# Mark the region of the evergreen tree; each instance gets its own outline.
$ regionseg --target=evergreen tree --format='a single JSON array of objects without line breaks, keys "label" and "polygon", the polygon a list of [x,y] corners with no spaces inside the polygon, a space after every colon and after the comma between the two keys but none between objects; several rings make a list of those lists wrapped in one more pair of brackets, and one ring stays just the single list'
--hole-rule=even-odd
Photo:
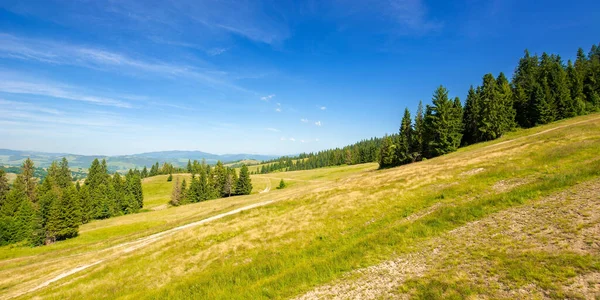
[{"label": "evergreen tree", "polygon": [[188,197],[188,191],[187,185],[185,177],[182,182],[180,192],[181,192],[180,203],[181,204],[185,204],[189,201],[187,199]]},{"label": "evergreen tree", "polygon": [[514,105],[516,112],[516,120],[519,126],[527,128],[535,125],[536,124],[532,121],[535,110],[534,106],[530,102],[538,79],[539,67],[539,61],[537,56],[530,56],[528,50],[525,50],[525,56],[521,58],[512,79]]},{"label": "evergreen tree", "polygon": [[499,127],[501,132],[500,135],[501,135],[515,128],[516,124],[515,117],[516,119],[516,113],[513,102],[514,96],[509,82],[505,75],[501,72],[496,80],[497,94],[499,98],[498,100],[502,109],[500,116],[500,120],[501,124]]},{"label": "evergreen tree", "polygon": [[59,170],[58,175],[56,179],[56,183],[58,184],[60,188],[66,188],[71,186],[72,184],[72,176],[71,172],[69,168],[67,159],[63,157],[59,165]]},{"label": "evergreen tree", "polygon": [[593,45],[588,55],[586,65],[586,70],[583,82],[584,82],[584,93],[586,100],[586,110],[590,112],[596,111],[600,110],[600,46]]},{"label": "evergreen tree", "polygon": [[479,114],[479,134],[482,141],[492,140],[501,136],[507,129],[507,124],[503,124],[504,120],[503,115],[505,109],[502,102],[496,80],[493,75],[488,73],[483,78],[483,84],[481,88],[480,100],[481,102],[481,110]]},{"label": "evergreen tree", "polygon": [[173,179],[172,173],[171,175],[170,173],[167,179],[167,182],[171,182]]},{"label": "evergreen tree", "polygon": [[2,210],[2,206],[3,206],[6,200],[6,197],[9,191],[9,187],[8,180],[6,176],[4,169],[0,169],[0,211]]},{"label": "evergreen tree", "polygon": [[189,173],[193,173],[193,171],[192,164],[190,159],[188,159],[187,168],[187,172]]},{"label": "evergreen tree", "polygon": [[6,197],[5,202],[1,209],[0,214],[4,216],[14,217],[17,211],[23,202],[29,200],[27,194],[27,186],[23,174],[19,174],[14,182],[12,187]]},{"label": "evergreen tree", "polygon": [[148,177],[148,171],[146,167],[145,165],[141,173],[141,178],[143,179]]},{"label": "evergreen tree", "polygon": [[83,185],[80,189],[78,195],[79,193],[79,200],[81,207],[82,214],[81,217],[81,223],[83,224],[87,223],[93,219],[94,217],[94,209],[92,201],[90,195],[89,188],[87,185]]},{"label": "evergreen tree", "polygon": [[396,150],[397,152],[396,156],[399,164],[405,164],[413,162],[416,156],[414,152],[413,134],[412,121],[408,108],[405,108],[404,114],[402,119],[401,124],[399,131],[398,142]]},{"label": "evergreen tree", "polygon": [[582,77],[571,61],[569,59],[566,71],[569,85],[569,90],[572,102],[575,109],[575,113],[578,115],[584,114],[586,109],[583,91],[583,81]]},{"label": "evergreen tree", "polygon": [[245,164],[241,166],[239,178],[237,181],[235,189],[235,193],[238,195],[249,195],[251,192],[253,187],[252,186],[250,175],[248,171],[248,168]]},{"label": "evergreen tree", "polygon": [[416,153],[415,160],[420,160],[423,155],[424,131],[424,115],[422,101],[419,102],[415,119],[413,145],[412,147]]},{"label": "evergreen tree", "polygon": [[79,225],[81,224],[81,218],[82,218],[80,201],[79,200],[76,189],[72,186],[65,190],[62,197],[60,202],[61,216],[61,222],[63,223],[60,230],[57,235],[57,240],[61,240],[76,237],[78,234]]},{"label": "evergreen tree", "polygon": [[[480,106],[479,96],[480,92],[476,92],[472,85],[468,92],[466,100],[465,107],[463,113],[463,127],[464,125],[463,134],[462,145],[468,145],[479,142],[481,139],[479,129],[479,123],[480,118],[479,113],[481,109]],[[479,86],[477,89],[479,90]]]},{"label": "evergreen tree", "polygon": [[383,140],[380,150],[379,163],[379,168],[387,168],[393,166],[396,159],[396,146],[393,141],[392,137],[386,135]]},{"label": "evergreen tree", "polygon": [[34,222],[36,221],[36,214],[32,203],[27,199],[23,200],[15,215],[15,222],[16,230],[14,231],[15,235],[12,241],[17,242],[22,241],[27,239],[31,240],[33,236],[35,228]]},{"label": "evergreen tree", "polygon": [[286,182],[285,184],[283,177],[280,181],[279,186],[278,185],[277,189],[284,189],[286,186]]},{"label": "evergreen tree", "polygon": [[194,203],[196,203],[202,201],[202,195],[203,191],[201,189],[200,178],[198,177],[193,176],[191,181],[189,190],[188,195],[189,202]]},{"label": "evergreen tree", "polygon": [[546,124],[553,121],[553,115],[551,106],[548,102],[545,94],[541,84],[539,84],[534,87],[534,91],[532,94],[532,98],[530,101],[534,109],[535,114],[534,117],[534,125]]},{"label": "evergreen tree", "polygon": [[460,120],[457,119],[457,113],[458,109],[452,101],[448,97],[448,91],[441,85],[435,92],[433,96],[432,106],[427,105],[424,121],[424,129],[425,134],[424,139],[426,146],[425,156],[428,158],[434,157],[455,151],[459,146],[462,135],[460,131]]},{"label": "evergreen tree", "polygon": [[29,200],[35,203],[37,199],[36,198],[36,185],[37,180],[34,176],[35,169],[33,161],[29,157],[23,162],[22,169],[22,174],[23,180],[25,184],[27,196]]}]

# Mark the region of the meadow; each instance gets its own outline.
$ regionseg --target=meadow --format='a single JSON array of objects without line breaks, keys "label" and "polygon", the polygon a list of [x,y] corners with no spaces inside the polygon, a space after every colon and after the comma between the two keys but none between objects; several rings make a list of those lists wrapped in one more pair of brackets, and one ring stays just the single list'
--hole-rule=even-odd
[{"label": "meadow", "polygon": [[[56,299],[77,298],[221,299],[306,298],[339,296],[349,298],[407,297],[418,298],[463,298],[470,297],[513,298],[592,298],[600,296],[600,136],[600,114],[592,114],[529,129],[512,132],[497,140],[466,147],[445,156],[380,171],[376,163],[252,176],[253,194],[173,207],[167,207],[172,185],[164,175],[148,178],[143,181],[145,208],[142,213],[96,221],[83,225],[77,238],[34,249],[20,244],[0,247],[0,298],[35,297]],[[265,205],[164,235],[159,233],[253,204]],[[274,189],[283,178],[289,186],[281,190]],[[154,234],[159,236],[150,240],[143,239]],[[52,280],[67,272],[63,279]]]}]

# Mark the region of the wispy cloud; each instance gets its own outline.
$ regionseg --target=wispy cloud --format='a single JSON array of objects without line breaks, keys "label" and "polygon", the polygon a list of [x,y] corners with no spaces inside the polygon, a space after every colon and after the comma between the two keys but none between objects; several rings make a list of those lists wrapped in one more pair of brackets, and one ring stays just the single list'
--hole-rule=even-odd
[{"label": "wispy cloud", "polygon": [[211,56],[215,56],[220,55],[224,53],[230,49],[226,48],[212,48],[208,50],[207,49],[206,53]]},{"label": "wispy cloud", "polygon": [[263,96],[260,98],[262,101],[267,101],[267,102],[269,101],[277,95],[272,94],[271,95]]},{"label": "wispy cloud", "polygon": [[275,109],[275,111],[279,113],[280,112],[282,111],[281,104],[282,103],[278,103],[276,104],[277,106]]},{"label": "wispy cloud", "polygon": [[0,99],[0,107],[9,107],[15,110],[24,111],[29,111],[38,112],[55,115],[60,115],[61,113],[59,110],[51,108],[44,107],[36,104],[25,102],[12,101]]},{"label": "wispy cloud", "polygon": [[320,106],[319,109],[321,110],[325,110],[328,108],[324,106]]},{"label": "wispy cloud", "polygon": [[280,132],[280,130],[275,128],[265,128],[265,130],[273,132]]},{"label": "wispy cloud", "polygon": [[299,120],[303,123],[307,123],[310,121],[308,119],[304,118],[303,118]]},{"label": "wispy cloud", "polygon": [[395,21],[403,27],[411,32],[421,33],[425,33],[430,31],[439,29],[443,27],[443,23],[428,18],[428,10],[423,0],[392,0],[387,2],[388,6],[384,11],[391,19]]},{"label": "wispy cloud", "polygon": [[321,121],[318,121],[314,123],[316,126],[321,126],[322,125]]},{"label": "wispy cloud", "polygon": [[289,141],[295,142],[297,140],[294,138],[289,138]]},{"label": "wispy cloud", "polygon": [[97,105],[110,106],[122,108],[131,108],[132,105],[121,100],[112,98],[95,95],[92,95],[79,91],[80,89],[72,86],[45,82],[19,81],[2,78],[2,74],[0,72],[0,92],[16,94],[22,94],[35,95],[84,102]]},{"label": "wispy cloud", "polygon": [[189,65],[183,64],[182,65],[163,62],[159,60],[145,60],[133,58],[125,54],[87,46],[59,43],[50,40],[24,38],[0,32],[0,57],[32,61],[56,65],[69,65],[105,71],[114,71],[142,76],[152,74],[170,78],[184,78],[202,83],[208,86],[216,88],[226,88],[255,94],[253,92],[230,82],[227,78],[227,72],[216,70],[205,69],[201,70]]}]

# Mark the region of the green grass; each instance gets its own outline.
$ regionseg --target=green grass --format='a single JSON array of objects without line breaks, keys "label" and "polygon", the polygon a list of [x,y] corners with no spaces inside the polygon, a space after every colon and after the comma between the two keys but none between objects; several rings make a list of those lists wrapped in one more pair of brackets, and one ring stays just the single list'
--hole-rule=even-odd
[{"label": "green grass", "polygon": [[[268,193],[217,200],[95,222],[83,226],[81,237],[47,247],[33,248],[0,248],[0,259],[30,255],[31,259],[14,262],[0,262],[0,274],[7,278],[43,278],[45,273],[31,269],[55,261],[64,266],[76,266],[78,262],[70,262],[67,256],[107,247],[97,242],[102,239],[114,244],[231,209],[232,200],[238,206],[268,200],[276,200],[272,204],[187,230],[136,251],[120,255],[79,274],[71,280],[63,280],[44,289],[27,295],[54,298],[175,298],[250,299],[291,297],[342,277],[351,271],[424,249],[423,245],[457,228],[505,210],[531,204],[544,197],[600,177],[600,115],[592,115],[532,129],[513,132],[499,140],[464,148],[455,153],[418,163],[386,170],[376,170],[376,164],[369,164],[253,176],[254,193],[263,189],[268,179],[273,189]],[[490,247],[481,249],[479,254],[465,254],[465,259],[484,260],[490,265],[485,269],[513,288],[533,284],[557,297],[564,296],[560,287],[575,275],[598,270],[598,259],[589,255],[532,251],[514,256]],[[409,282],[398,290],[420,298],[462,298],[472,295],[486,295],[482,285],[468,281],[456,268],[449,278],[433,273]],[[144,193],[150,199],[147,206],[159,205],[170,193],[169,185],[157,179],[156,183],[144,182]],[[0,280],[0,290],[12,291],[22,288],[15,279]],[[287,189],[275,190],[282,177],[288,185]],[[540,264],[547,268],[537,271],[532,267]],[[559,128],[536,136],[531,135],[553,128]],[[480,169],[477,173],[466,175],[470,171]],[[443,266],[452,268],[451,261]]]}]

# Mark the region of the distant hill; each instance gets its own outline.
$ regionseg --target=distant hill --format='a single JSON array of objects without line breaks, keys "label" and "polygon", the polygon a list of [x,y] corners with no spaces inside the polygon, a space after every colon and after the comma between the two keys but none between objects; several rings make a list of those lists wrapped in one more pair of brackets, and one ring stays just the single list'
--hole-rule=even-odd
[{"label": "distant hill", "polygon": [[142,168],[145,166],[149,167],[158,161],[159,163],[168,162],[178,166],[185,166],[188,160],[200,160],[205,159],[208,164],[214,164],[219,160],[225,163],[230,163],[245,160],[253,160],[262,161],[277,158],[277,156],[268,155],[246,154],[228,154],[220,155],[208,153],[200,151],[169,151],[151,152],[138,154],[117,156],[87,155],[81,155],[65,153],[51,153],[31,151],[25,151],[5,149],[0,149],[0,165],[9,166],[19,166],[28,157],[32,159],[37,167],[46,167],[50,165],[52,161],[62,159],[62,157],[66,157],[71,168],[88,168],[94,159],[106,159],[108,167],[111,171],[122,170],[133,168]]}]

